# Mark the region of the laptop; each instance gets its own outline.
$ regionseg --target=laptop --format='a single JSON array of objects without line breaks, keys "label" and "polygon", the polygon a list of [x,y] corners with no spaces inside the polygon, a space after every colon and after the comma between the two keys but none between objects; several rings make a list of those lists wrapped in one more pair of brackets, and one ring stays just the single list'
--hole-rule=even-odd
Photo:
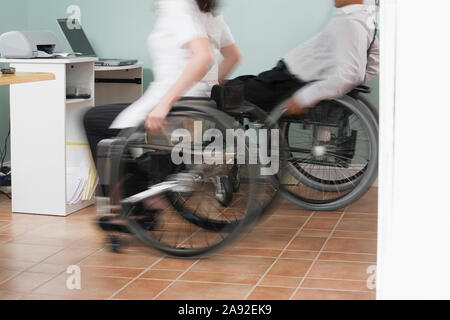
[{"label": "laptop", "polygon": [[[57,19],[58,24],[75,55],[79,56],[90,57],[97,57],[97,56],[78,20],[76,19]],[[127,66],[136,64],[139,60],[113,59],[99,59],[99,61],[95,62],[95,66]]]}]

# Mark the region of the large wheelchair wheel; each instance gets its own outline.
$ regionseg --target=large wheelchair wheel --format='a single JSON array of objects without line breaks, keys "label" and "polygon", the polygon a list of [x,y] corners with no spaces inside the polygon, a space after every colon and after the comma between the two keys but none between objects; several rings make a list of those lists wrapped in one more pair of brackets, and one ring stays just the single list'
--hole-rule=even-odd
[{"label": "large wheelchair wheel", "polygon": [[[203,129],[202,135],[208,128],[212,132],[224,134],[225,130],[239,128],[239,124],[227,115],[213,108],[213,104],[204,100],[179,102],[175,105],[167,120],[167,126],[163,133],[149,136],[143,127],[125,130],[121,133],[122,145],[119,151],[114,152],[115,162],[111,172],[115,182],[115,189],[123,200],[122,213],[128,224],[129,229],[146,245],[174,257],[198,257],[210,254],[230,243],[246,230],[259,216],[262,210],[258,200],[261,194],[258,182],[258,165],[241,166],[240,175],[245,178],[240,183],[239,194],[233,194],[233,186],[227,179],[235,161],[226,161],[230,155],[219,152],[215,153],[216,158],[223,158],[223,164],[205,164],[201,161],[176,165],[171,165],[171,157],[174,149],[173,134],[175,130],[180,129],[191,137],[195,137],[195,126],[201,125]],[[208,146],[217,136],[208,141],[190,141],[183,146],[189,146],[191,151],[187,152],[189,148],[177,151],[178,156],[193,159],[205,151]],[[135,217],[153,215],[153,225],[149,229]],[[158,168],[162,161],[172,166],[166,173],[164,168]]]},{"label": "large wheelchair wheel", "polygon": [[378,130],[377,121],[371,111],[362,104],[351,97],[347,96],[341,99],[323,102],[311,110],[307,115],[292,118],[282,118],[279,123],[281,132],[285,139],[282,153],[284,157],[283,169],[279,177],[283,196],[305,209],[321,211],[332,211],[340,209],[352,203],[366,193],[376,179],[378,164]]}]

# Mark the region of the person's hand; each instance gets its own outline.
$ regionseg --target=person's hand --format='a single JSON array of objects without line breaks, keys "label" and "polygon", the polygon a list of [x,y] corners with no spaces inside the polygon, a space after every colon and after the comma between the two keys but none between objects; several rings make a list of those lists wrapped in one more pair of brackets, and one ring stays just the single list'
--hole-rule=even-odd
[{"label": "person's hand", "polygon": [[282,108],[285,110],[285,114],[286,116],[303,115],[309,112],[309,108],[303,106],[299,104],[298,103],[294,98],[291,98],[284,104]]},{"label": "person's hand", "polygon": [[152,110],[151,110],[146,119],[145,124],[146,129],[151,132],[157,132],[162,130],[164,126],[165,120],[171,108],[171,104],[160,103]]}]

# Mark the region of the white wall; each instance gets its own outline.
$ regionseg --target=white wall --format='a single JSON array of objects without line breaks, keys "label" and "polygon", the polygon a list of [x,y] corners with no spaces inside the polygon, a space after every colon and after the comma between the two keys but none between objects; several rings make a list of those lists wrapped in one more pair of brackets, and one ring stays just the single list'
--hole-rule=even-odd
[{"label": "white wall", "polygon": [[[378,299],[450,299],[450,172],[448,168],[450,139],[450,82],[448,78],[450,71],[450,57],[448,32],[450,28],[450,0],[397,0],[397,43],[395,47],[395,0],[382,0],[382,43],[381,122],[380,196],[378,283]],[[397,57],[395,66],[395,52]]]}]

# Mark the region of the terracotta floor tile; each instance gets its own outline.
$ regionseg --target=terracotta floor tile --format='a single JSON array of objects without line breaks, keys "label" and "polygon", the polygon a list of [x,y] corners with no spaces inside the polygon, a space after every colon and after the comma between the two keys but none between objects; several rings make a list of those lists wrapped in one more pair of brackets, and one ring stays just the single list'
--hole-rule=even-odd
[{"label": "terracotta floor tile", "polygon": [[372,213],[376,213],[378,210],[378,201],[377,190],[373,189],[370,190],[370,191],[359,200],[356,202],[352,204],[347,207],[345,212],[351,212]]},{"label": "terracotta floor tile", "polygon": [[310,266],[311,266],[312,262],[311,260],[295,260],[279,259],[275,264],[269,272],[268,275],[284,276],[293,277],[303,277],[306,273]]},{"label": "terracotta floor tile", "polygon": [[305,222],[307,218],[308,217],[298,216],[272,216],[261,224],[259,225],[263,227],[280,228],[300,228]]},{"label": "terracotta floor tile", "polygon": [[332,218],[311,218],[308,222],[304,227],[305,229],[326,230],[331,230],[335,227],[338,222],[338,219]]},{"label": "terracotta floor tile", "polygon": [[324,238],[328,238],[331,232],[331,230],[319,230],[307,229],[303,229],[298,235],[298,236],[303,237],[311,237]]},{"label": "terracotta floor tile", "polygon": [[360,292],[335,291],[324,290],[300,289],[294,297],[294,300],[376,300],[376,295],[372,293]]},{"label": "terracotta floor tile", "polygon": [[56,264],[69,265],[76,264],[85,258],[97,251],[97,249],[91,248],[78,248],[70,247],[66,248],[54,255],[44,261],[46,263],[52,264]]},{"label": "terracotta floor tile", "polygon": [[172,270],[179,271],[184,271],[190,267],[196,262],[196,260],[182,259],[181,259],[164,258],[152,267],[152,269]]},{"label": "terracotta floor tile", "polygon": [[90,277],[101,277],[124,278],[128,278],[132,279],[136,277],[146,269],[140,268],[134,268],[112,267],[107,267],[85,266],[81,266],[81,273]]},{"label": "terracotta floor tile", "polygon": [[5,300],[19,300],[23,297],[23,293],[16,292],[0,291],[0,301]]},{"label": "terracotta floor tile", "polygon": [[230,247],[232,248],[228,248],[218,254],[222,255],[241,256],[266,257],[274,257],[274,258],[278,257],[282,250],[280,248],[279,250],[273,249],[260,249],[252,248],[254,249],[235,247]]},{"label": "terracotta floor tile", "polygon": [[8,259],[20,261],[31,262],[39,262],[45,259],[63,249],[62,247],[49,246],[35,245],[21,244],[7,243],[0,246],[0,259]]},{"label": "terracotta floor tile", "polygon": [[22,298],[24,294],[16,292],[0,291],[0,300],[18,300]]},{"label": "terracotta floor tile", "polygon": [[1,268],[0,268],[0,284],[15,276],[17,276],[20,272],[21,271],[9,270]]},{"label": "terracotta floor tile", "polygon": [[79,240],[89,232],[89,228],[91,228],[90,224],[84,224],[84,225],[72,223],[65,223],[65,221],[49,224],[32,231],[26,234],[33,236],[40,236],[44,235],[49,238],[57,238],[67,240]]},{"label": "terracotta floor tile", "polygon": [[13,238],[8,235],[6,235],[0,234],[0,244],[10,241]]},{"label": "terracotta floor tile", "polygon": [[32,293],[39,295],[60,296],[65,299],[91,299],[95,298],[102,299],[106,299],[123,287],[126,284],[130,281],[130,279],[124,278],[114,278],[108,277],[104,278],[100,277],[85,277],[82,272],[81,277],[81,290],[74,289],[70,291],[67,287],[67,280],[70,275],[64,274],[60,275],[37,289]]},{"label": "terracotta floor tile", "polygon": [[375,213],[362,213],[348,212],[344,214],[344,219],[353,219],[362,220],[377,221],[378,217],[379,216]]},{"label": "terracotta floor tile", "polygon": [[77,240],[71,243],[69,246],[75,248],[93,248],[97,249],[104,248],[106,244],[106,240],[104,235],[103,234],[99,234],[97,235],[84,237],[84,238]]},{"label": "terracotta floor tile", "polygon": [[34,265],[36,263],[9,259],[0,259],[0,270],[2,269],[6,270],[15,271],[24,271],[28,269]]},{"label": "terracotta floor tile", "polygon": [[312,212],[310,211],[308,211],[300,210],[294,207],[293,209],[285,209],[281,208],[277,209],[273,212],[273,215],[280,216],[294,216],[299,217],[297,216],[307,217],[311,216]]},{"label": "terracotta floor tile", "polygon": [[159,259],[159,257],[148,255],[140,255],[128,254],[124,255],[112,253],[105,250],[103,250],[92,255],[85,259],[80,265],[92,266],[113,267],[146,268],[151,265]]},{"label": "terracotta floor tile", "polygon": [[317,256],[320,253],[317,251],[300,251],[286,250],[281,257],[281,258],[290,259],[295,259],[310,260],[314,260]]},{"label": "terracotta floor tile", "polygon": [[1,229],[0,228],[0,233],[3,235],[7,235],[11,237],[16,237],[24,234],[32,230],[36,230],[36,226],[31,225],[27,225],[15,223],[11,223]]},{"label": "terracotta floor tile", "polygon": [[294,291],[296,289],[290,288],[286,288],[268,287],[258,286],[252,293],[248,298],[248,300],[288,300]]},{"label": "terracotta floor tile", "polygon": [[340,231],[338,230],[333,233],[332,237],[335,238],[341,238],[358,239],[362,239],[377,240],[377,233],[371,232],[350,231]]},{"label": "terracotta floor tile", "polygon": [[65,247],[70,245],[74,243],[76,241],[70,239],[52,238],[46,237],[27,234],[22,235],[17,237],[14,237],[11,241],[11,243],[18,244],[40,245],[47,246]]},{"label": "terracotta floor tile", "polygon": [[253,248],[260,249],[264,248],[274,250],[279,250],[283,249],[289,242],[292,237],[280,236],[273,236],[261,237],[261,235],[250,235],[242,238],[239,242],[235,243],[236,246],[246,248]]},{"label": "terracotta floor tile", "polygon": [[312,217],[315,218],[322,218],[339,219],[343,214],[343,212],[321,212],[317,211],[313,213]]},{"label": "terracotta floor tile", "polygon": [[377,250],[377,240],[351,239],[345,239],[331,238],[327,243],[324,249],[325,252],[330,252],[361,253],[376,254]]},{"label": "terracotta floor tile", "polygon": [[310,273],[308,275],[309,278],[326,279],[351,280],[357,280],[366,281],[370,275],[367,271],[373,264],[369,263],[349,262],[344,262],[324,261],[318,260],[313,266]]},{"label": "terracotta floor tile", "polygon": [[[60,296],[56,296],[39,294],[25,294],[19,299],[21,300],[40,301],[57,301],[72,300],[76,300],[81,299],[75,297],[73,298]],[[97,298],[91,298],[88,300],[94,300]],[[86,297],[82,299],[89,299]]]},{"label": "terracotta floor tile", "polygon": [[191,271],[182,276],[181,281],[185,281],[208,282],[224,283],[233,284],[242,284],[255,285],[261,277],[259,275],[239,274],[214,273],[212,272],[197,272]]},{"label": "terracotta floor tile", "polygon": [[278,228],[268,227],[258,226],[251,231],[251,235],[253,235],[256,237],[265,237],[269,236],[278,237],[282,235],[287,238],[285,239],[290,239],[297,233],[299,228]]},{"label": "terracotta floor tile", "polygon": [[67,269],[68,265],[64,265],[58,264],[60,265],[55,264],[41,263],[37,265],[28,270],[28,272],[42,273],[47,274],[51,274],[56,275],[60,273],[65,272]]},{"label": "terracotta floor tile", "polygon": [[376,254],[363,254],[345,253],[323,252],[319,256],[318,260],[338,261],[359,262],[367,262],[374,263],[374,265],[377,261],[377,257]]},{"label": "terracotta floor tile", "polygon": [[361,281],[339,280],[334,280],[312,279],[305,279],[302,284],[301,288],[314,289],[328,289],[350,291],[361,291],[374,293],[375,291],[368,288],[367,281]]},{"label": "terracotta floor tile", "polygon": [[349,231],[370,232],[377,232],[378,227],[377,222],[378,221],[372,220],[367,220],[347,219],[343,219],[338,225],[335,230],[344,231]]},{"label": "terracotta floor tile", "polygon": [[170,281],[150,280],[138,279],[129,285],[113,298],[119,299],[134,300],[151,300],[171,283]]},{"label": "terracotta floor tile", "polygon": [[299,250],[316,251],[320,250],[324,244],[326,240],[326,238],[309,237],[297,237],[290,245],[287,249],[290,250]]},{"label": "terracotta floor tile", "polygon": [[279,276],[271,275],[266,275],[262,280],[260,284],[260,286],[285,287],[292,288],[297,288],[302,278],[296,277]]},{"label": "terracotta floor tile", "polygon": [[160,295],[157,300],[242,300],[248,294],[252,287],[251,285],[236,285],[213,283],[215,284],[206,283],[184,282],[176,282]]},{"label": "terracotta floor tile", "polygon": [[222,256],[200,261],[189,271],[202,272],[210,272],[225,273],[253,275],[262,275],[271,265],[276,260],[272,258],[248,257],[223,257]]},{"label": "terracotta floor tile", "polygon": [[38,273],[25,272],[25,273],[20,274],[12,279],[0,285],[0,291],[4,291],[24,293],[29,293],[36,288],[41,285],[50,280],[53,276],[53,275]]},{"label": "terracotta floor tile", "polygon": [[150,279],[169,280],[174,280],[178,278],[182,273],[182,271],[166,270],[149,270],[139,278],[142,279]]}]

